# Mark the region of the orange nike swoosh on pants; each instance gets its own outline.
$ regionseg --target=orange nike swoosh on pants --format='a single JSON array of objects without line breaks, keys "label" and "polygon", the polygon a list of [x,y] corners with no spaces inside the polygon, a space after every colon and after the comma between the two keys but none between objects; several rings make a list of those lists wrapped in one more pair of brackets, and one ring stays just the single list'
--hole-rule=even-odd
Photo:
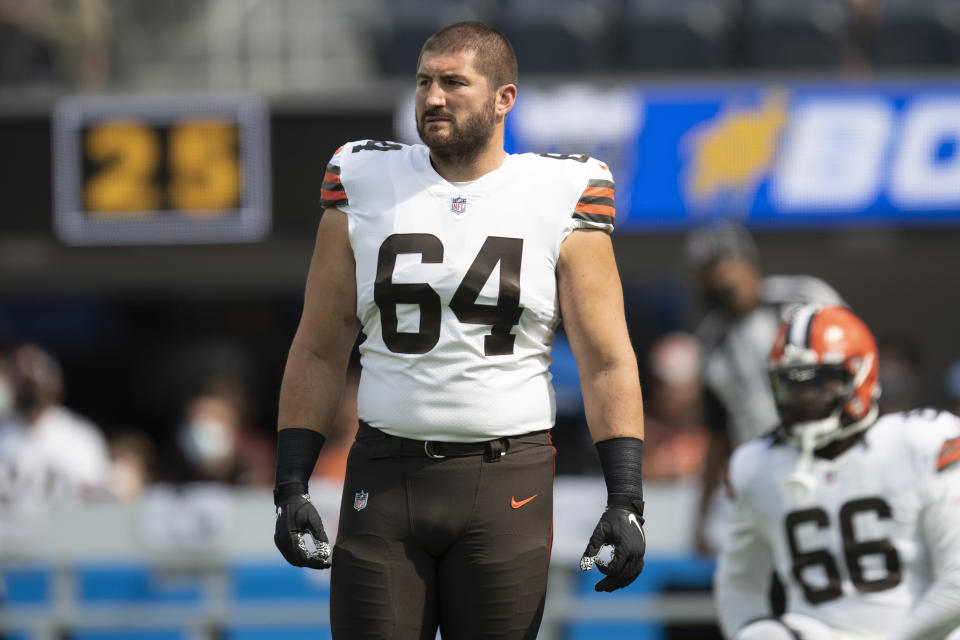
[{"label": "orange nike swoosh on pants", "polygon": [[539,495],[535,494],[530,497],[520,501],[518,501],[513,497],[511,497],[511,506],[513,509],[517,509],[523,506],[531,501]]}]

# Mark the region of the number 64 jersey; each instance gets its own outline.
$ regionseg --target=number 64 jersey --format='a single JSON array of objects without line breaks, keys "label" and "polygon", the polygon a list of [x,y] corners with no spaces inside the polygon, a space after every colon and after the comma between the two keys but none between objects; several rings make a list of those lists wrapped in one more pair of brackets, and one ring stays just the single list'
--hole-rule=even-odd
[{"label": "number 64 jersey", "polygon": [[469,183],[449,183],[433,169],[426,146],[368,141],[348,143],[332,157],[323,181],[321,206],[337,208],[347,214],[350,240],[356,262],[357,314],[367,339],[360,345],[362,369],[358,395],[359,418],[389,434],[422,440],[479,441],[552,428],[556,406],[548,370],[554,331],[560,320],[556,274],[560,245],[573,229],[590,228],[612,232],[614,217],[614,185],[608,167],[586,156],[509,154],[501,167]]},{"label": "number 64 jersey", "polygon": [[800,458],[800,450],[769,437],[751,441],[738,448],[730,461],[729,488],[733,516],[719,558],[714,590],[722,628],[728,638],[749,620],[769,615],[765,595],[771,567],[786,587],[788,613],[811,617],[844,634],[830,637],[921,639],[942,638],[960,624],[960,419],[949,413],[928,410],[885,415],[866,431],[862,440],[833,459],[814,458],[807,490],[790,482]]}]

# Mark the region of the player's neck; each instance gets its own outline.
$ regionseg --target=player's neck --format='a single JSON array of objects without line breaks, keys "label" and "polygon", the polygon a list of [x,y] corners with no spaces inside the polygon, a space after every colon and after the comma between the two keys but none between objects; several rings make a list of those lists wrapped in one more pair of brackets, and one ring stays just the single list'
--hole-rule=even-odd
[{"label": "player's neck", "polygon": [[504,149],[502,136],[494,135],[477,153],[468,155],[448,155],[430,150],[430,160],[433,167],[440,176],[449,182],[466,182],[475,180],[501,167],[506,160],[507,154]]},{"label": "player's neck", "polygon": [[833,442],[815,451],[816,455],[819,457],[832,460],[836,458],[851,448],[864,438],[866,431],[864,430]]}]

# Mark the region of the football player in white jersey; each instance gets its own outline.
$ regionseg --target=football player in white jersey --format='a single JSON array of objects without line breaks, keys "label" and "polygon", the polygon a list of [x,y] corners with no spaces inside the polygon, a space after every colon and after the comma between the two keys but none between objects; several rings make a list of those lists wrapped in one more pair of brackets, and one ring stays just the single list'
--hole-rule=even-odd
[{"label": "football player in white jersey", "polygon": [[[503,148],[504,122],[516,99],[516,58],[504,35],[481,23],[457,23],[438,32],[425,43],[417,67],[416,118],[423,146],[367,141],[344,144],[327,166],[321,193],[323,212],[307,283],[303,316],[288,357],[280,396],[276,501],[278,516],[275,541],[285,558],[294,565],[324,568],[331,565],[331,627],[334,638],[434,638],[438,626],[444,638],[535,639],[543,610],[552,531],[553,450],[549,437],[555,404],[548,368],[554,331],[562,318],[579,366],[588,421],[607,483],[608,501],[580,564],[584,570],[596,564],[605,575],[596,589],[610,591],[631,583],[642,569],[645,546],[640,468],[643,432],[642,405],[636,359],[626,331],[621,287],[609,237],[614,221],[614,187],[609,168],[588,156],[507,154]],[[307,482],[339,401],[348,357],[360,329],[363,333],[358,408],[361,425],[348,461],[337,538],[332,553],[319,517],[307,494]],[[609,563],[595,560],[605,544],[615,548]],[[306,532],[318,543],[314,551],[303,541]]]},{"label": "football player in white jersey", "polygon": [[788,310],[800,304],[843,304],[843,300],[835,290],[822,280],[806,275],[764,275],[759,264],[756,246],[748,230],[734,221],[722,220],[697,228],[688,238],[688,259],[707,311],[696,332],[702,346],[702,379],[704,391],[704,420],[709,432],[708,448],[701,475],[701,489],[696,511],[695,542],[700,553],[714,553],[717,534],[725,525],[725,512],[717,507],[723,476],[733,449],[745,441],[765,435],[777,425],[778,418],[767,372],[766,362],[778,328]]},{"label": "football player in white jersey", "polygon": [[[782,423],[772,435],[745,443],[734,452],[729,469],[729,490],[734,518],[720,553],[714,587],[722,630],[727,638],[746,640],[761,638],[936,640],[960,627],[960,419],[949,413],[929,410],[890,414],[878,419],[877,347],[869,329],[846,307],[803,305],[782,325],[770,357],[771,382]],[[780,619],[769,619],[765,599],[771,567],[775,570],[787,591],[787,611]]]}]

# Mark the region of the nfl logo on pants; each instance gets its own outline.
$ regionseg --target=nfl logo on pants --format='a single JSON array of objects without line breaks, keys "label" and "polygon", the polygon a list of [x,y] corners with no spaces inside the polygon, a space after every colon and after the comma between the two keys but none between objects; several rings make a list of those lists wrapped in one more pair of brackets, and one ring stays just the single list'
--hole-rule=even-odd
[{"label": "nfl logo on pants", "polygon": [[354,509],[357,511],[363,510],[367,506],[369,493],[361,490],[355,494]]}]

